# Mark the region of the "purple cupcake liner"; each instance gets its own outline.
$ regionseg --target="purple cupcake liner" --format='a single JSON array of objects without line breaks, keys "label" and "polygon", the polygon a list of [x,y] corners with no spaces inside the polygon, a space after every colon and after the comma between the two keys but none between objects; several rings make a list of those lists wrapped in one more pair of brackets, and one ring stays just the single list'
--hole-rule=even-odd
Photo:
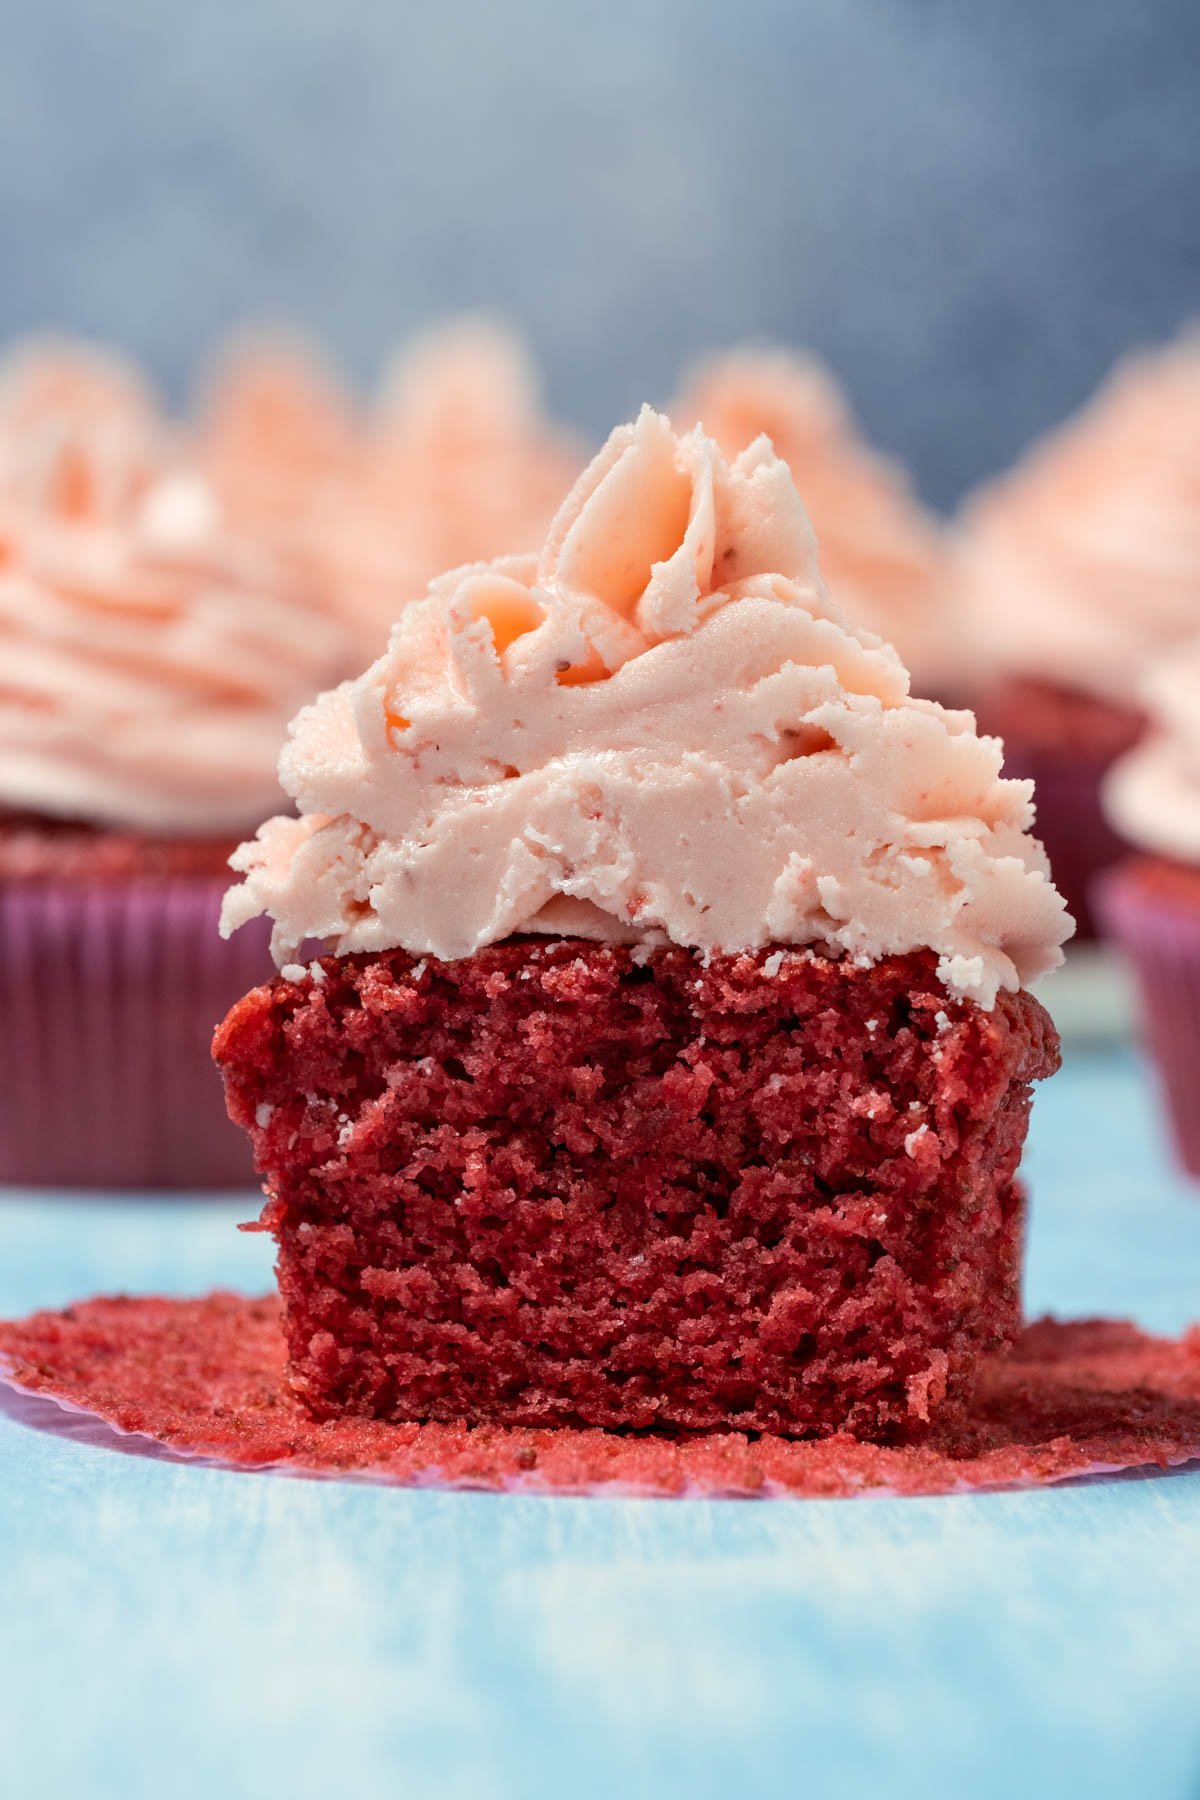
[{"label": "purple cupcake liner", "polygon": [[1189,1174],[1200,1178],[1200,911],[1157,893],[1137,876],[1141,865],[1135,861],[1107,875],[1097,885],[1093,897],[1101,922],[1131,962],[1138,986],[1144,1034],[1159,1073],[1178,1158]]},{"label": "purple cupcake liner", "polygon": [[225,943],[216,931],[224,878],[175,878],[164,880],[0,882],[0,1033],[5,1049],[5,1079],[0,1084],[0,1182],[68,1187],[203,1188],[253,1186],[256,1179],[245,1136],[229,1122],[210,1049],[213,1030],[236,999],[271,975],[267,922],[258,920]]},{"label": "purple cupcake liner", "polygon": [[1101,786],[1112,759],[1067,760],[1008,735],[1005,740],[1004,776],[1033,779],[1035,787],[1036,821],[1033,832],[1047,850],[1054,882],[1076,923],[1076,940],[1093,940],[1101,934],[1093,908],[1093,884],[1105,870],[1129,857],[1131,847],[1112,830],[1104,815],[1100,800]]}]

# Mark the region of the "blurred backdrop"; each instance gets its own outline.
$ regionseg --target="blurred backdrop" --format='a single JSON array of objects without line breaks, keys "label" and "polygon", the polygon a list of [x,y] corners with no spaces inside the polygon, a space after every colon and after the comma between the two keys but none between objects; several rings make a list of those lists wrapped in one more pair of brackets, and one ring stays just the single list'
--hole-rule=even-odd
[{"label": "blurred backdrop", "polygon": [[493,307],[527,331],[546,370],[552,406],[594,434],[672,387],[680,362],[715,343],[756,336],[815,346],[844,378],[870,436],[909,459],[927,499],[944,506],[1078,404],[1130,342],[1164,337],[1200,308],[1200,7],[1187,0],[783,0],[608,0],[563,6],[560,0],[245,0],[202,8],[152,0],[47,0],[7,11],[0,74],[0,336],[53,325],[95,334],[139,353],[178,399],[214,338],[242,320],[292,320],[318,334],[365,380],[400,334],[449,309]]}]

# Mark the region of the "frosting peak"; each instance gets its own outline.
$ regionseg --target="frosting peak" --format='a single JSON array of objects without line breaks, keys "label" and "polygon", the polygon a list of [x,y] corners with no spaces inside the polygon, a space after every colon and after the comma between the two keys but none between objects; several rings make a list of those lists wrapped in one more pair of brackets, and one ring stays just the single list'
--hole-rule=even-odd
[{"label": "frosting peak", "polygon": [[551,525],[541,554],[455,569],[404,611],[384,655],[366,673],[299,714],[279,770],[303,817],[271,820],[233,859],[247,879],[226,898],[226,931],[265,910],[274,916],[276,955],[290,961],[304,937],[326,937],[338,951],[403,948],[453,959],[517,931],[675,941],[707,951],[814,942],[865,960],[926,946],[936,951],[947,985],[990,1006],[999,985],[1012,987],[1056,964],[1068,924],[1029,826],[1030,784],[1000,779],[1000,744],[974,736],[972,717],[909,698],[907,674],[890,646],[849,626],[819,582],[813,534],[785,465],[760,441],[729,463],[699,430],[680,436],[650,409],[615,433],[575,485]]},{"label": "frosting peak", "polygon": [[846,400],[828,370],[815,359],[782,350],[742,348],[709,357],[693,370],[670,409],[672,418],[684,425],[699,423],[731,457],[764,434],[789,470],[817,532],[822,573],[837,601],[854,620],[893,643],[918,682],[927,687],[960,682],[965,659],[950,595],[949,559],[941,529],[920,504],[902,467],[864,443]]},{"label": "frosting peak", "polygon": [[368,507],[383,519],[403,562],[407,598],[418,597],[442,570],[483,558],[525,551],[541,541],[564,491],[578,474],[584,458],[573,440],[544,418],[534,368],[522,342],[508,330],[484,318],[466,318],[417,335],[395,360],[386,381],[369,448]]},{"label": "frosting peak", "polygon": [[25,381],[19,412],[8,417],[0,406],[0,806],[125,828],[184,835],[235,834],[279,799],[275,766],[287,719],[302,701],[343,674],[350,661],[343,631],[296,600],[269,557],[230,538],[218,499],[207,482],[172,462],[162,420],[127,403],[123,390],[77,393],[66,381]]}]

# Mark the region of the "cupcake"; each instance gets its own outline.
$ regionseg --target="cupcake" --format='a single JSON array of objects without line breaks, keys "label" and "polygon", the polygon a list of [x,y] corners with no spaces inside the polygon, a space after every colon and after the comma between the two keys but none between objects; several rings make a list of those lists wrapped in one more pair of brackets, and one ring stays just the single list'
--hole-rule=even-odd
[{"label": "cupcake", "polygon": [[486,321],[469,319],[417,336],[392,363],[370,421],[357,417],[343,394],[314,358],[282,345],[248,346],[211,389],[202,436],[206,466],[246,534],[269,545],[355,633],[364,655],[377,655],[401,609],[446,568],[514,551],[541,540],[562,493],[584,462],[574,441],[543,419],[530,359],[515,336]]},{"label": "cupcake", "polygon": [[216,947],[215,929],[228,855],[250,822],[280,799],[275,767],[290,713],[348,667],[347,639],[330,621],[287,599],[270,564],[229,538],[210,488],[162,455],[169,434],[152,415],[138,423],[119,407],[74,415],[56,390],[22,424],[16,441],[0,400],[0,926],[0,1011],[10,1043],[20,1044],[0,1096],[0,1181],[67,1185],[199,1187],[245,1181],[252,1173],[242,1144],[215,1104],[206,1052],[212,1025],[267,960],[262,940]]},{"label": "cupcake", "polygon": [[678,427],[700,424],[729,458],[764,434],[789,468],[817,533],[822,574],[835,600],[857,624],[875,632],[896,647],[919,693],[944,698],[965,694],[970,680],[959,637],[942,528],[921,506],[902,467],[863,443],[846,400],[829,371],[815,359],[780,351],[740,349],[713,356],[693,369],[669,412]]},{"label": "cupcake", "polygon": [[1138,745],[1116,761],[1105,780],[1102,796],[1107,816],[1121,837],[1141,852],[1110,871],[1099,883],[1097,901],[1102,921],[1131,959],[1140,990],[1145,1031],[1160,1072],[1179,1159],[1190,1173],[1200,1178],[1200,872],[1200,640],[1199,636],[1158,663],[1142,684],[1141,695],[1150,723]]},{"label": "cupcake", "polygon": [[1200,630],[1200,337],[1191,335],[1166,348],[1126,359],[1083,412],[1033,449],[1011,474],[977,495],[964,510],[962,546],[964,589],[980,658],[992,669],[996,687],[977,706],[982,727],[1004,737],[1010,772],[1036,778],[1039,822],[1059,885],[1086,935],[1094,931],[1088,896],[1095,875],[1126,852],[1099,800],[1104,771],[1136,742],[1144,725],[1140,681],[1157,656]]},{"label": "cupcake", "polygon": [[[729,464],[712,441],[648,410],[614,435],[559,508],[541,552],[453,571],[407,609],[376,664],[299,715],[280,767],[301,816],[271,819],[236,856],[223,930],[271,916],[278,976],[235,1005],[214,1039],[232,1117],[250,1133],[268,1197],[261,1224],[276,1235],[292,1383],[315,1415],[825,1433],[843,1430],[900,1441],[961,1410],[980,1358],[1017,1330],[1023,1201],[1016,1174],[1034,1081],[1057,1066],[1054,1026],[1024,984],[1058,962],[1068,923],[1030,826],[1030,786],[999,779],[1000,746],[975,736],[971,716],[908,697],[908,677],[891,647],[849,625],[818,579],[814,536],[787,470],[762,439]],[[316,938],[330,953],[302,963],[299,946]]]}]

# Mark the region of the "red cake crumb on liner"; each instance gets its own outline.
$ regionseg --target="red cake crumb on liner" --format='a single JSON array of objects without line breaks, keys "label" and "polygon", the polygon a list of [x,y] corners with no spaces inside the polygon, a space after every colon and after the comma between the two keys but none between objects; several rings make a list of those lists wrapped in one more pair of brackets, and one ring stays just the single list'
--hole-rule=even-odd
[{"label": "red cake crumb on liner", "polygon": [[[839,1436],[813,1442],[719,1431],[694,1437],[581,1429],[385,1423],[361,1418],[316,1423],[285,1387],[285,1352],[275,1296],[254,1300],[216,1292],[201,1299],[101,1298],[0,1326],[0,1355],[13,1389],[58,1403],[61,1430],[78,1437],[80,1411],[94,1420],[86,1441],[113,1445],[113,1432],[142,1437],[178,1456],[229,1468],[429,1487],[569,1495],[756,1498],[938,1495],[984,1489],[1037,1487],[1087,1475],[1180,1464],[1200,1457],[1200,1325],[1176,1340],[1151,1337],[1125,1321],[1040,1321],[1026,1328],[1014,1352],[987,1365],[967,1424],[935,1434],[922,1447],[890,1448]],[[46,1429],[55,1415],[13,1395],[9,1412]]]},{"label": "red cake crumb on liner", "polygon": [[21,1050],[8,1058],[0,1094],[0,1182],[79,1187],[219,1188],[255,1186],[251,1154],[242,1134],[229,1122],[209,1057],[213,1029],[235,999],[270,973],[266,927],[260,924],[227,943],[216,934],[224,877],[0,883],[0,1012],[9,1042]]}]

